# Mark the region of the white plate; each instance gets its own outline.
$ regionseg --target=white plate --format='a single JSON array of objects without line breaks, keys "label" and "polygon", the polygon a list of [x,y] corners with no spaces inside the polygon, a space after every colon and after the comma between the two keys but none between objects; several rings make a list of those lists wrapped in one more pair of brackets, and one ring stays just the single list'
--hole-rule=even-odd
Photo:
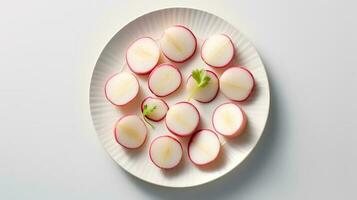
[{"label": "white plate", "polygon": [[[108,43],[101,54],[96,64],[92,77],[90,89],[90,107],[93,121],[98,135],[104,147],[115,161],[125,170],[139,179],[158,185],[172,187],[188,187],[203,184],[219,178],[230,171],[242,162],[253,149],[261,136],[267,120],[269,109],[270,97],[268,80],[264,66],[257,52],[251,43],[234,27],[222,19],[212,14],[199,10],[184,8],[171,8],[156,11],[146,14],[134,20],[121,29]],[[204,64],[200,57],[200,47],[204,39],[216,33],[224,33],[230,36],[235,45],[238,56],[234,61],[245,66],[253,73],[256,81],[256,87],[252,97],[246,103],[241,104],[248,117],[248,126],[244,134],[235,139],[227,141],[220,136],[223,152],[220,157],[211,167],[202,169],[195,166],[188,159],[186,150],[187,139],[181,139],[185,151],[183,160],[177,168],[168,171],[164,171],[156,167],[150,160],[148,154],[148,148],[151,141],[159,135],[170,134],[164,125],[164,121],[155,124],[157,129],[151,130],[144,146],[138,150],[126,150],[116,143],[113,134],[114,124],[120,116],[126,113],[140,114],[139,104],[144,97],[151,94],[147,86],[147,76],[140,76],[139,80],[141,87],[141,92],[136,101],[124,109],[116,108],[107,101],[104,95],[104,89],[105,81],[113,74],[123,70],[128,72],[128,68],[125,64],[125,51],[129,44],[138,37],[149,36],[158,39],[164,30],[175,24],[181,24],[190,28],[198,39],[198,48],[193,58],[182,64],[177,65],[182,72],[184,81],[179,91],[165,98],[169,106],[176,102],[186,100],[188,96],[185,90],[186,79],[193,69],[205,67],[211,69]],[[216,99],[210,103],[204,104],[193,101],[201,113],[201,126],[212,129],[211,118],[213,109],[220,104],[229,101],[220,92]]]}]

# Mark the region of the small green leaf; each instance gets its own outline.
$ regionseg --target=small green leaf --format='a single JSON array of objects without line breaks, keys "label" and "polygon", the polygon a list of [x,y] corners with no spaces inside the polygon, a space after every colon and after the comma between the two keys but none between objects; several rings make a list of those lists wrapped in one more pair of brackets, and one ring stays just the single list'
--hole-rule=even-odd
[{"label": "small green leaf", "polygon": [[202,88],[208,85],[208,84],[211,79],[210,77],[206,75],[206,70],[204,69],[197,69],[192,71],[192,78],[196,81],[196,85],[191,92],[191,93],[188,99],[189,100],[198,92],[199,88]]},{"label": "small green leaf", "polygon": [[201,81],[201,75],[203,71],[203,69],[197,69],[192,71],[192,76],[198,85]]},{"label": "small green leaf", "polygon": [[198,86],[200,88],[202,88],[208,85],[208,84],[211,79],[210,77],[206,76],[204,76],[202,81],[201,82]]},{"label": "small green leaf", "polygon": [[143,115],[146,116],[152,113],[153,113],[156,108],[156,106],[149,107],[146,103],[144,106],[143,113]]},{"label": "small green leaf", "polygon": [[156,106],[149,107],[147,104],[145,104],[143,109],[143,113],[142,111],[144,121],[154,129],[155,128],[153,124],[152,124],[148,121],[146,116],[152,113],[153,113],[156,108]]}]

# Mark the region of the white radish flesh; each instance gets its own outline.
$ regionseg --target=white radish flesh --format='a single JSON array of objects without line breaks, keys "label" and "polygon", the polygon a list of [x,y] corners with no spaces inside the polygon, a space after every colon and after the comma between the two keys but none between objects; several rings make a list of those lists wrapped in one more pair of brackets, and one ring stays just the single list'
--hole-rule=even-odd
[{"label": "white radish flesh", "polygon": [[128,103],[136,97],[139,91],[139,84],[137,80],[134,75],[127,73],[119,73],[109,78],[105,85],[105,94],[108,101],[117,106],[121,106],[126,104]]},{"label": "white radish flesh", "polygon": [[254,88],[255,84],[254,78],[252,74],[245,68],[238,66],[236,67],[232,67],[228,69],[221,75],[220,80],[220,88],[223,94],[228,98],[235,101],[245,101],[251,94]]},{"label": "white radish flesh", "polygon": [[146,116],[149,119],[154,121],[158,121],[162,120],[165,116],[169,108],[165,101],[161,99],[153,97],[148,97],[144,99],[141,105],[142,112],[143,110],[145,105],[151,107],[155,106],[156,107],[154,111]]},{"label": "white radish flesh", "polygon": [[203,129],[194,134],[189,143],[188,150],[188,154],[191,161],[195,164],[200,166],[205,165],[206,165],[212,162],[218,157],[220,150],[221,145],[217,135],[212,131],[210,130]]},{"label": "white radish flesh", "polygon": [[145,142],[147,134],[147,131],[146,127],[144,123],[138,116],[134,115],[129,115],[123,117],[119,119],[115,126],[114,132],[116,141],[121,145],[126,148],[131,149],[139,148]]},{"label": "white radish flesh", "polygon": [[160,50],[158,46],[155,41],[151,38],[147,37],[143,37],[138,39],[130,45],[130,46],[127,51],[126,56],[126,60],[129,67],[134,73],[139,74],[145,74],[150,73],[152,69],[156,66],[159,60],[160,56]]},{"label": "white radish flesh", "polygon": [[178,89],[182,81],[182,77],[181,74],[177,68],[170,64],[161,64],[152,71],[149,77],[148,84],[148,86],[152,93],[156,95],[156,96],[163,97],[168,95],[172,93]]},{"label": "white radish flesh", "polygon": [[[211,78],[209,82],[208,81],[208,85],[202,88],[199,88],[195,95],[192,98],[202,103],[207,103],[213,100],[216,96],[219,90],[219,80],[217,76],[214,72],[207,70],[206,71],[206,75],[207,75]],[[196,85],[196,81],[192,78],[192,75],[188,78],[186,88],[187,86],[188,91],[192,92],[194,89]]]},{"label": "white radish flesh", "polygon": [[149,154],[150,158],[155,165],[160,168],[165,169],[169,169],[173,168],[179,164],[182,158],[183,152],[182,146],[178,140],[170,136],[160,136],[153,140],[150,146]]},{"label": "white radish flesh", "polygon": [[191,135],[195,131],[199,124],[200,118],[198,110],[191,103],[187,102],[180,102],[170,107],[168,112],[167,112],[165,120],[167,128],[169,129],[169,131],[176,135],[181,136],[187,136]]},{"label": "white radish flesh", "polygon": [[166,29],[163,35],[160,40],[160,45],[163,53],[166,57],[172,61],[177,62],[183,62],[189,59],[194,53],[196,49],[197,43],[196,39],[193,33],[189,29],[185,27],[180,25],[176,25]]},{"label": "white radish flesh", "polygon": [[203,60],[206,64],[211,66],[214,67],[224,67],[228,65],[233,58],[234,56],[235,51],[234,46],[231,40],[227,35],[223,34],[217,34],[210,37],[203,43],[201,51],[201,56]]},{"label": "white radish flesh", "polygon": [[212,121],[214,129],[219,133],[224,136],[230,137],[234,137],[239,135],[243,132],[245,128],[247,123],[247,119],[245,114],[243,110],[237,105],[233,103],[226,103],[217,107],[213,114],[213,118]]}]

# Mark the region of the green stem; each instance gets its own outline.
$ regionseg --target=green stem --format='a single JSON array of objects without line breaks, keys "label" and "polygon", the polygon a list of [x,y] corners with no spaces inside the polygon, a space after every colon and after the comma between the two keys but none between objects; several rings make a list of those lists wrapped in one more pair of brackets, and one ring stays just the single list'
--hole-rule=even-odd
[{"label": "green stem", "polygon": [[155,129],[155,126],[151,123],[149,122],[145,115],[143,115],[143,118],[146,123],[153,129]]},{"label": "green stem", "polygon": [[195,87],[191,92],[188,98],[188,101],[190,101],[197,92],[198,92],[199,88],[200,87],[196,86]]}]

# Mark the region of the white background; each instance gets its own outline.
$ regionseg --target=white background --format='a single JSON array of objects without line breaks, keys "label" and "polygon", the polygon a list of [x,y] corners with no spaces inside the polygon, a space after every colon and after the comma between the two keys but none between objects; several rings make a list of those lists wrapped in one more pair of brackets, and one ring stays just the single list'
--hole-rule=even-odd
[{"label": "white background", "polygon": [[[0,15],[0,199],[173,199],[356,199],[357,157],[356,149],[357,137],[356,123],[357,119],[357,14],[355,1],[310,0],[288,1],[281,0],[265,1],[248,0],[244,1],[189,1],[183,3],[164,1],[142,1],[130,0],[131,4],[106,0],[48,1],[15,1],[1,1]],[[91,123],[88,101],[91,72],[101,51],[113,35],[128,22],[149,11],[175,6],[199,8],[220,16],[240,29],[255,45],[265,63],[270,81],[272,101],[270,118],[262,138],[253,152],[241,166],[221,179],[200,187],[177,190],[150,185],[128,175],[112,160],[102,147]]]}]

